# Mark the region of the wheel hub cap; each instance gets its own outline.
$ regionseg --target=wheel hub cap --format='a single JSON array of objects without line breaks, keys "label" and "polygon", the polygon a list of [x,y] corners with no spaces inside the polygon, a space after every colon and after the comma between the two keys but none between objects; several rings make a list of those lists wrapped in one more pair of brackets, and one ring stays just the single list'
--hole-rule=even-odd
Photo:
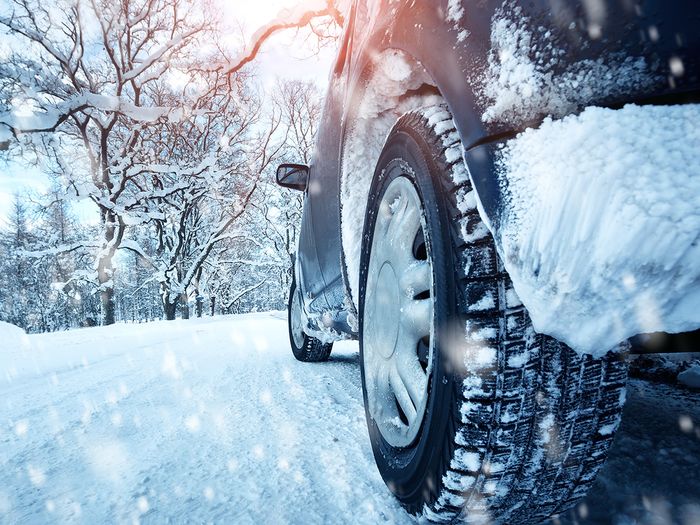
[{"label": "wheel hub cap", "polygon": [[377,350],[383,359],[390,359],[393,355],[395,351],[399,332],[399,310],[394,307],[400,303],[399,284],[395,272],[389,261],[384,263],[377,279],[377,288],[375,300],[377,309],[386,313],[375,328],[377,341],[382,343],[377,345]]},{"label": "wheel hub cap", "polygon": [[427,405],[429,380],[431,373],[433,329],[433,296],[432,269],[424,235],[425,230],[421,202],[413,183],[405,177],[398,177],[389,184],[379,205],[370,257],[365,298],[363,341],[363,364],[368,401],[368,410],[385,440],[394,447],[407,447],[414,441],[420,429]]}]

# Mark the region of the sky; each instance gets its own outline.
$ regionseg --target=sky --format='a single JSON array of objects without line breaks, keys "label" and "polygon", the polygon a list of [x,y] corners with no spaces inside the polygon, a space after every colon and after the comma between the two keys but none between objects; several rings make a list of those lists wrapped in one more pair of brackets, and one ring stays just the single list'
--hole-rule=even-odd
[{"label": "sky", "polygon": [[[325,91],[328,76],[336,51],[328,47],[322,49],[318,52],[306,43],[304,35],[293,30],[289,30],[271,37],[264,45],[254,63],[259,81],[265,89],[273,87],[278,79],[290,79],[313,80]],[[240,25],[247,38],[259,27],[278,15],[280,10],[297,4],[299,0],[220,0],[226,18],[230,18],[232,27]],[[0,159],[0,224],[5,221],[11,208],[14,194],[27,190],[40,194],[48,188],[48,180],[34,168],[18,162],[7,165]],[[97,215],[93,205],[89,202],[83,201],[74,205],[74,209],[80,218],[88,222],[96,221]]]}]

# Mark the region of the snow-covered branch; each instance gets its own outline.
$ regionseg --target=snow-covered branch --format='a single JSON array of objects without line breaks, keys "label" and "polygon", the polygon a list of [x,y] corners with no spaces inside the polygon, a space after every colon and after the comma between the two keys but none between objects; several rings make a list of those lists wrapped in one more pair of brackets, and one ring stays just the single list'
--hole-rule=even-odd
[{"label": "snow-covered branch", "polygon": [[294,7],[281,10],[275,18],[257,29],[242,52],[227,64],[224,67],[226,74],[230,75],[239,71],[246,65],[255,59],[264,43],[272,36],[277,33],[289,29],[308,27],[312,21],[319,18],[332,18],[341,28],[344,22],[344,15],[336,0],[303,0]]},{"label": "snow-covered branch", "polygon": [[[0,126],[5,126],[16,136],[23,133],[40,133],[53,132],[71,116],[80,112],[100,111],[109,113],[122,115],[138,123],[152,123],[163,117],[167,117],[171,120],[179,120],[183,114],[183,107],[139,106],[130,101],[126,97],[112,96],[86,92],[81,92],[67,99],[54,104],[46,104],[36,99],[33,100],[40,107],[30,113],[19,113],[13,110],[0,113]],[[0,142],[2,139],[2,131],[0,131]]]},{"label": "snow-covered branch", "polygon": [[265,284],[267,280],[262,280],[256,284],[252,286],[248,287],[235,295],[234,297],[229,300],[225,306],[227,309],[231,308],[234,304],[247,295],[252,292],[256,290]]}]

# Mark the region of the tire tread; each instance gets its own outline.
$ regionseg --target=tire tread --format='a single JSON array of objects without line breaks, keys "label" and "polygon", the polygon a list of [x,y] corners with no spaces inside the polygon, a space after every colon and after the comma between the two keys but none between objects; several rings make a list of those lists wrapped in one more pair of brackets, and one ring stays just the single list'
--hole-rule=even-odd
[{"label": "tire tread", "polygon": [[[480,237],[471,235],[482,223],[477,208],[460,209],[459,199],[473,190],[470,181],[446,175],[439,180],[448,207],[455,267],[459,269],[457,280],[457,301],[459,318],[465,327],[465,335],[478,345],[497,349],[495,363],[478,369],[467,363],[456,394],[460,400],[454,427],[449,429],[454,438],[443,454],[444,474],[435,498],[420,508],[408,506],[408,510],[431,523],[537,523],[574,505],[587,491],[604,461],[612,441],[612,435],[601,436],[598,431],[606,424],[618,425],[623,402],[627,367],[620,355],[610,353],[601,359],[578,355],[564,344],[534,331],[524,305],[508,306],[506,297],[514,295],[512,284],[499,257],[490,234]],[[443,173],[452,174],[463,160],[450,149],[461,148],[459,136],[446,106],[440,105],[408,113],[399,120],[395,128],[416,134]],[[491,293],[495,306],[476,312],[470,311],[480,288]]]}]

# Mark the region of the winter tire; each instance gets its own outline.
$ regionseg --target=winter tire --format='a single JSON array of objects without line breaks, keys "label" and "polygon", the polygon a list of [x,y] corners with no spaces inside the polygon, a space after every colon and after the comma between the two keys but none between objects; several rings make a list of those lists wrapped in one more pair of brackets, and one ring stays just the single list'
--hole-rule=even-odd
[{"label": "winter tire", "polygon": [[361,369],[365,409],[374,456],[385,483],[410,513],[433,522],[499,523],[516,524],[536,523],[573,505],[588,490],[611,445],[625,398],[626,365],[619,353],[610,353],[599,359],[579,355],[553,338],[534,332],[527,312],[517,297],[486,226],[482,223],[461,155],[461,145],[450,114],[442,105],[403,115],[392,130],[378,162],[369,195],[362,242],[359,301]]},{"label": "winter tire", "polygon": [[332,343],[325,344],[318,339],[306,334],[303,329],[302,300],[301,292],[296,285],[296,279],[293,278],[289,296],[288,311],[288,325],[290,342],[294,356],[298,360],[304,362],[319,362],[328,360],[332,350]]}]

